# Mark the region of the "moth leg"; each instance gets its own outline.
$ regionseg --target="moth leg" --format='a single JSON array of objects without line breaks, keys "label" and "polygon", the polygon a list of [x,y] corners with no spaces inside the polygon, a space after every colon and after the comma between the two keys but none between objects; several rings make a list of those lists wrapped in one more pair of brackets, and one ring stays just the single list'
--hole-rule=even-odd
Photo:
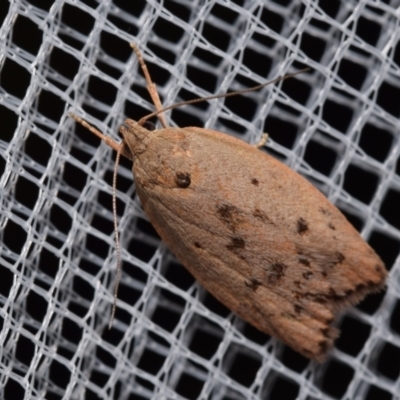
[{"label": "moth leg", "polygon": [[263,147],[266,143],[268,139],[269,135],[267,133],[263,133],[261,140],[256,144],[253,146],[259,148]]},{"label": "moth leg", "polygon": [[[147,88],[153,102],[155,106],[157,111],[159,111],[163,109],[156,87],[151,78],[144,60],[142,55],[136,44],[130,42],[130,45],[136,54],[141,68],[145,77],[147,84]],[[161,123],[164,129],[169,127],[166,121],[164,113],[157,114],[157,116]]]}]

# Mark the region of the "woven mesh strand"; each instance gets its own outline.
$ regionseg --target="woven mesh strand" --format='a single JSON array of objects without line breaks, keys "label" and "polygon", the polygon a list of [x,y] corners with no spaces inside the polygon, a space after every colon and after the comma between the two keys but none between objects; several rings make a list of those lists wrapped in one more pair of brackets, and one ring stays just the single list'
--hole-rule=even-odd
[{"label": "woven mesh strand", "polygon": [[[400,1],[198,0],[188,1],[2,0],[0,7],[0,174],[0,257],[1,269],[0,290],[1,322],[0,399],[400,399],[400,383],[400,143],[400,28]],[[305,176],[336,204],[382,258],[391,274],[386,291],[372,296],[342,315],[338,322],[342,332],[325,364],[311,362],[276,340],[249,326],[209,295],[177,261],[155,233],[137,199],[129,161],[123,160],[118,170],[117,202],[123,269],[116,316],[112,329],[108,329],[117,264],[112,215],[112,175],[115,153],[67,116],[72,110],[118,141],[118,126],[128,117],[136,120],[154,110],[129,42],[134,41],[143,53],[164,105],[196,97],[243,89],[309,65],[311,72],[249,94],[176,109],[167,115],[171,126],[203,126],[228,133],[255,144],[265,130],[271,136],[264,150]]]}]

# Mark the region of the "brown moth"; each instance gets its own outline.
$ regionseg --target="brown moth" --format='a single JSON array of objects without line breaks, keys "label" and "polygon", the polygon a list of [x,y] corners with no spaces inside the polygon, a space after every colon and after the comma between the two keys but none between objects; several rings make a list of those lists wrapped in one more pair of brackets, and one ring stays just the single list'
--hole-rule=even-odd
[{"label": "brown moth", "polygon": [[133,174],[138,194],[146,214],[160,236],[179,260],[208,291],[239,316],[263,332],[278,338],[304,356],[322,362],[340,331],[331,325],[341,310],[360,301],[369,293],[376,292],[384,287],[387,272],[380,258],[333,204],[304,178],[283,164],[257,148],[221,132],[194,127],[172,128],[167,125],[158,95],[139,50],[132,44],[145,75],[150,93],[157,110],[153,115],[157,114],[164,128],[157,130],[148,130],[142,125],[149,115],[138,122],[128,119],[120,129],[124,140],[122,146],[108,138],[77,116],[70,115],[101,138],[120,153],[133,160]]}]

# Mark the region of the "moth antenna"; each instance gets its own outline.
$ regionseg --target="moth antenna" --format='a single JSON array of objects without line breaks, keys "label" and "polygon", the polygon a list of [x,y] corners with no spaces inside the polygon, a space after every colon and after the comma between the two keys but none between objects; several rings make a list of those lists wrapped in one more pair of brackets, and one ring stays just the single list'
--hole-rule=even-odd
[{"label": "moth antenna", "polygon": [[169,128],[165,118],[164,111],[158,92],[156,86],[153,82],[148,71],[147,66],[141,53],[138,47],[134,43],[130,43],[130,45],[136,54],[140,66],[144,74],[147,85],[147,89],[156,108],[157,112],[157,116],[163,127],[164,128]]},{"label": "moth antenna", "polygon": [[121,278],[122,271],[121,264],[121,248],[119,239],[116,200],[116,194],[117,173],[121,154],[132,160],[132,156],[125,147],[123,143],[119,144],[112,139],[108,137],[84,120],[80,117],[70,112],[69,116],[104,141],[108,145],[117,152],[113,175],[112,188],[112,201],[113,217],[115,237],[117,260],[117,273],[113,298],[113,304],[108,328],[111,329],[115,317],[117,300],[119,285]]},{"label": "moth antenna", "polygon": [[110,147],[116,151],[117,153],[119,152],[124,156],[132,160],[132,156],[125,147],[123,143],[118,143],[111,138],[105,135],[93,126],[91,125],[86,121],[80,117],[73,113],[69,113],[68,115],[81,125],[87,129],[98,137],[102,140]]},{"label": "moth antenna", "polygon": [[193,104],[214,99],[225,98],[234,96],[254,91],[260,89],[264,87],[293,77],[301,73],[307,72],[311,68],[305,68],[301,70],[294,73],[285,75],[274,79],[270,81],[253,87],[238,91],[234,92],[216,95],[209,96],[176,103],[161,109],[156,108],[158,110],[141,118],[137,123],[142,126],[145,121],[154,116],[158,116],[159,114],[172,109],[186,105]]},{"label": "moth antenna", "polygon": [[116,194],[117,172],[121,154],[122,150],[122,145],[117,152],[116,159],[114,167],[112,187],[112,201],[113,217],[115,237],[116,248],[117,262],[117,273],[114,290],[113,300],[113,304],[110,319],[109,325],[109,329],[111,329],[114,318],[116,312],[117,300],[119,285],[121,278],[122,271],[121,264],[121,250],[118,231],[117,207],[116,202]]}]

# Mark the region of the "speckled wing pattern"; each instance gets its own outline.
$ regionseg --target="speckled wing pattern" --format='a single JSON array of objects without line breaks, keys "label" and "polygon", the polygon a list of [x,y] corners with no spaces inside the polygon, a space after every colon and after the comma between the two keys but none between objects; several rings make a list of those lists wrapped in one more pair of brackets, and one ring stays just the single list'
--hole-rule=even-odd
[{"label": "speckled wing pattern", "polygon": [[159,234],[179,260],[208,291],[242,318],[262,331],[278,338],[298,352],[312,359],[323,361],[339,331],[331,325],[337,313],[349,305],[357,303],[369,293],[380,290],[385,283],[386,271],[382,261],[345,218],[321,193],[302,177],[262,151],[239,140],[218,132],[194,127],[181,129],[169,128],[146,133],[141,127],[141,135],[131,133],[137,127],[125,124],[124,138],[134,157],[133,170],[138,193],[145,211]]}]

